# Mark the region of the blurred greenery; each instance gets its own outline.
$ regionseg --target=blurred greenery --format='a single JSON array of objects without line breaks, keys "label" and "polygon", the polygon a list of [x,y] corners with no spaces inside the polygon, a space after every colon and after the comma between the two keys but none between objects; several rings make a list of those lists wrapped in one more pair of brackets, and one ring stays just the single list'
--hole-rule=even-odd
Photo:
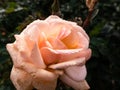
[{"label": "blurred greenery", "polygon": [[[86,29],[86,31],[90,37],[90,47],[92,50],[92,55],[91,59],[87,62],[87,69],[88,73],[86,78],[91,88],[90,90],[120,90],[120,38],[120,0],[106,0],[108,1],[103,0],[99,0],[98,4],[96,5],[96,9],[99,9],[99,11],[95,18],[92,19],[89,26]],[[9,77],[12,66],[12,61],[7,51],[6,50],[6,44],[14,41],[14,37],[12,36],[16,33],[20,33],[29,23],[36,19],[44,19],[52,13],[51,6],[53,2],[53,0],[0,0],[0,90],[15,90],[15,89],[11,82]],[[82,21],[84,21],[88,13],[88,10],[85,4],[85,0],[60,0],[59,4],[62,18],[73,21],[79,22],[78,20],[76,21],[75,18],[82,18]],[[65,85],[60,81],[59,80],[56,90],[73,90],[73,89]]]}]

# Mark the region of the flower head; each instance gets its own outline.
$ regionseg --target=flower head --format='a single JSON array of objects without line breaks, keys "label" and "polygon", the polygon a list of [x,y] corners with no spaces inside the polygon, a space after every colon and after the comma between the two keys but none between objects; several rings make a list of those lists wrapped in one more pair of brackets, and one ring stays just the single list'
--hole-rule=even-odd
[{"label": "flower head", "polygon": [[35,88],[39,90],[55,90],[57,80],[59,77],[62,81],[75,89],[88,89],[89,87],[86,81],[85,82],[86,72],[85,62],[89,59],[91,55],[91,51],[89,48],[89,38],[85,31],[84,31],[82,27],[79,26],[74,22],[64,20],[54,15],[50,15],[47,19],[43,20],[36,20],[26,27],[20,35],[15,35],[16,40],[15,41],[15,42],[11,44],[7,44],[7,49],[11,56],[13,61],[13,67],[11,73],[11,79],[17,90],[32,90],[32,88]]}]

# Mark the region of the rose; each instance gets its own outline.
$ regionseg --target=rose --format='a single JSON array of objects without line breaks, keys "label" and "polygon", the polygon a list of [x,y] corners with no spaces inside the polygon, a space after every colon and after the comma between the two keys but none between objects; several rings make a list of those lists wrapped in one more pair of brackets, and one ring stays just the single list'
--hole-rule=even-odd
[{"label": "rose", "polygon": [[86,82],[85,79],[86,75],[86,71],[85,62],[89,59],[91,55],[91,50],[87,47],[89,47],[89,38],[88,36],[83,29],[74,22],[64,20],[56,16],[50,15],[47,19],[43,20],[36,20],[26,27],[20,35],[15,35],[16,40],[15,42],[11,44],[7,44],[7,49],[11,56],[13,61],[13,67],[11,73],[11,79],[17,90],[32,90],[33,87],[39,90],[55,90],[57,79],[59,76],[62,81],[75,89],[88,89],[89,87]]},{"label": "rose", "polygon": [[[9,52],[12,58],[13,62],[13,68],[11,74],[11,79],[17,90],[30,90],[34,87],[39,90],[54,90],[55,88],[58,76],[60,75],[61,80],[72,87],[76,89],[84,89],[89,88],[84,80],[86,75],[86,69],[84,65],[86,60],[88,60],[91,54],[91,52],[88,48],[89,43],[89,39],[87,35],[84,30],[73,22],[63,20],[56,16],[51,16],[44,20],[37,20],[32,23],[29,25],[27,27],[20,35],[15,35],[16,40],[13,44],[9,44],[7,45],[7,49]],[[57,69],[60,69],[64,71],[66,73],[64,73]],[[79,76],[76,76],[76,72],[77,74]]]}]

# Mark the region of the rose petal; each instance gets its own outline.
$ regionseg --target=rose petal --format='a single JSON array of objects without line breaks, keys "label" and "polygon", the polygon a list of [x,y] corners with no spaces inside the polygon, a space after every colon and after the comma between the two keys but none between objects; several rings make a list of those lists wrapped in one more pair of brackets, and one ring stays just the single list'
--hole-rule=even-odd
[{"label": "rose petal", "polygon": [[15,40],[14,44],[16,48],[17,50],[18,48],[18,52],[26,52],[26,53],[26,54],[30,54],[31,53],[27,53],[28,52],[30,52],[34,44],[34,42],[33,42],[28,39],[26,43],[26,37],[21,36],[19,35],[15,35],[16,42]]},{"label": "rose petal", "polygon": [[[37,67],[36,70],[33,71],[33,70],[30,71],[31,73],[26,72],[22,69],[13,67],[11,74],[11,79],[17,90],[32,90],[33,88],[33,87],[37,89],[38,90],[55,90],[57,82],[58,75],[60,74],[57,74],[61,72],[58,71],[53,71],[53,72],[49,70],[39,69]],[[23,65],[26,65],[22,67],[26,68],[29,67],[27,68],[33,69],[33,68],[35,69],[35,67],[32,66],[34,65],[27,63]],[[34,77],[31,77],[32,76]]]},{"label": "rose petal", "polygon": [[77,23],[69,21],[64,20],[61,18],[55,15],[50,15],[49,17],[44,20],[50,24],[51,24],[55,23],[53,24],[58,23],[60,24],[61,22],[62,24],[71,26],[72,25],[77,25]]},{"label": "rose petal", "polygon": [[66,74],[72,79],[76,81],[80,81],[85,79],[87,73],[85,65],[82,66],[78,65],[74,65],[76,66],[72,66],[65,69],[65,74]]},{"label": "rose petal", "polygon": [[49,40],[48,40],[52,46],[54,50],[55,49],[67,49],[66,45],[57,38],[51,38],[53,37],[49,38]]},{"label": "rose petal", "polygon": [[28,72],[21,70],[23,69],[20,69],[13,67],[11,73],[10,78],[12,81],[17,90],[32,90],[33,86],[32,85],[32,78],[29,73],[26,73]]},{"label": "rose petal", "polygon": [[89,38],[85,31],[82,29],[84,28],[82,28],[75,23],[74,22],[66,21],[56,16],[53,15],[49,17],[44,21],[46,21],[50,24],[50,28],[51,28],[53,29],[49,31],[49,36],[53,36],[58,37],[68,46],[68,48],[72,49],[77,48],[88,48],[89,42]]},{"label": "rose petal", "polygon": [[67,29],[69,28],[62,27],[57,37],[57,38],[61,40],[68,36],[71,32],[72,31]]},{"label": "rose petal", "polygon": [[43,32],[41,32],[39,36],[38,43],[40,50],[42,47],[46,47],[53,48],[49,41],[48,40],[46,34]]},{"label": "rose petal", "polygon": [[50,16],[44,20],[48,22],[53,21],[53,22],[58,19],[59,20],[61,20],[61,18],[59,18],[59,17],[55,15],[52,15]]},{"label": "rose petal", "polygon": [[46,66],[43,61],[38,47],[36,44],[30,46],[32,47],[28,48],[30,45],[27,44],[30,44],[25,41],[26,39],[18,35],[15,35],[16,39],[17,39],[15,43],[13,44],[8,44],[7,47],[8,52],[9,50],[10,56],[11,56],[15,66],[19,67],[22,62],[31,62],[38,66],[38,67],[45,68]]},{"label": "rose petal", "polygon": [[[49,28],[52,29],[47,32],[49,35],[47,36],[49,37],[54,36],[52,37],[57,38],[61,39],[69,35],[71,31],[71,24],[76,24],[76,23],[68,21],[66,21],[62,19],[57,16],[53,15],[50,16],[45,20],[48,24],[49,22]],[[49,32],[50,33],[48,33],[48,32]]]},{"label": "rose petal", "polygon": [[83,28],[77,25],[72,25],[74,29],[78,31],[79,32],[84,35],[84,36],[88,41],[89,43],[89,36],[88,36]]},{"label": "rose petal", "polygon": [[[42,58],[38,45],[37,46],[36,42],[30,41],[29,38],[27,40],[29,41],[24,41],[27,39],[25,38],[24,37],[19,35],[15,35],[16,39],[15,46],[17,47],[18,51],[19,54],[20,52],[23,62],[25,61],[30,62],[31,62],[38,66],[38,67],[45,68],[45,65]],[[30,48],[27,46],[32,46]],[[30,43],[27,43],[28,42]]]},{"label": "rose petal", "polygon": [[58,52],[59,58],[59,62],[63,62],[71,60],[77,58],[85,57],[85,60],[88,60],[90,58],[91,54],[91,50],[89,49],[82,50],[80,49],[75,49],[71,50],[56,50],[57,54]]},{"label": "rose petal", "polygon": [[41,51],[40,49],[42,57],[46,65],[48,65],[53,64],[58,62],[58,58],[56,57],[58,57],[56,53],[52,54],[54,53],[50,53],[52,52],[46,48],[48,47],[43,47],[45,48],[41,48]]},{"label": "rose petal", "polygon": [[62,62],[57,64],[53,64],[48,67],[49,68],[56,69],[60,70],[58,69],[64,69],[69,67],[78,65],[81,66],[85,64],[85,58],[77,58],[79,59],[70,60],[72,61]]},{"label": "rose petal", "polygon": [[68,61],[78,58],[85,57],[86,60],[88,60],[91,55],[91,50],[89,49],[83,50],[79,49],[65,50],[54,50],[50,48],[46,47],[45,47],[41,49],[41,53],[45,63],[48,65],[50,64],[54,64],[60,62],[58,63]]},{"label": "rose petal", "polygon": [[20,54],[14,44],[7,44],[6,47],[13,61],[14,66],[16,67],[20,67],[23,59],[21,58]]},{"label": "rose petal", "polygon": [[85,38],[85,37],[82,33],[78,32],[78,37],[79,41],[78,46],[80,48],[87,49],[89,45],[89,42],[87,38]]},{"label": "rose petal", "polygon": [[90,88],[86,81],[85,80],[78,82],[73,80],[69,77],[67,75],[63,74],[60,78],[60,80],[61,80],[66,84],[70,86],[76,90],[88,90]]},{"label": "rose petal", "polygon": [[75,31],[77,30],[71,30],[71,33],[66,37],[62,39],[63,43],[70,49],[73,49],[78,48],[79,43],[79,39],[81,39],[77,37],[79,37],[77,32]]},{"label": "rose petal", "polygon": [[45,68],[46,66],[44,62],[41,54],[39,48],[37,44],[35,44],[31,52],[31,56],[29,57],[31,57],[31,61],[38,67],[41,68]]},{"label": "rose petal", "polygon": [[24,29],[22,33],[19,35],[26,35],[24,36],[28,35],[31,36],[31,39],[35,39],[39,36],[39,32],[43,32],[47,34],[48,31],[49,33],[49,23],[45,22],[46,21],[40,20],[39,19],[34,21],[25,28],[27,29]]}]

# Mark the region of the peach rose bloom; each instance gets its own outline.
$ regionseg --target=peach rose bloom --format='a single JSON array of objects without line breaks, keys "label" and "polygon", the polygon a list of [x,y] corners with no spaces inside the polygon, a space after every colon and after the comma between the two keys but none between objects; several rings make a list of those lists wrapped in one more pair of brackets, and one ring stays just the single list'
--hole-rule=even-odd
[{"label": "peach rose bloom", "polygon": [[85,90],[89,89],[89,85],[87,83],[85,79],[86,75],[86,69],[85,65],[86,61],[90,58],[91,54],[91,50],[89,48],[89,38],[85,31],[84,31],[82,27],[79,26],[74,22],[64,20],[54,15],[50,16],[44,20],[36,20],[26,27],[20,35],[15,35],[15,42],[10,44],[7,44],[7,49],[13,61],[13,66],[10,77],[13,83],[17,90],[33,90],[31,89],[35,88],[38,90],[55,90],[57,82],[57,79],[60,78],[64,83],[73,88],[76,90]]}]

